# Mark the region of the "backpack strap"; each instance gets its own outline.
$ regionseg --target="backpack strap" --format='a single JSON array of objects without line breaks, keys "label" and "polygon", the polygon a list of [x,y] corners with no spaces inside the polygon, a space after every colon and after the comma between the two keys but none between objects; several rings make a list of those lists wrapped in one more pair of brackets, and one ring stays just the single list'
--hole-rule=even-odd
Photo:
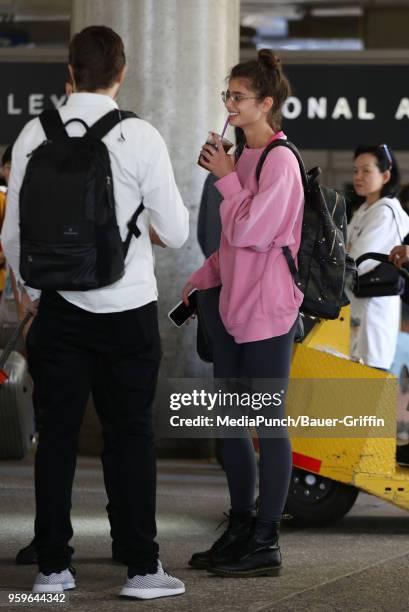
[{"label": "backpack strap", "polygon": [[107,134],[119,123],[124,119],[133,118],[139,118],[136,114],[131,111],[123,111],[119,109],[114,109],[103,116],[92,125],[89,129],[88,134],[93,137],[100,140]]},{"label": "backpack strap", "polygon": [[68,137],[67,133],[59,112],[57,109],[45,109],[39,116],[39,118],[47,139],[51,141],[57,139]]},{"label": "backpack strap", "polygon": [[87,132],[89,131],[89,127],[87,123],[83,120],[80,118],[72,118],[65,122],[64,125],[65,128],[72,123],[78,123],[82,124],[86,131]]},{"label": "backpack strap", "polygon": [[[113,109],[104,115],[91,126],[88,131],[88,135],[100,140],[106,135],[120,122],[125,119],[134,118],[138,119],[139,117],[133,111],[125,111],[118,109]],[[127,224],[128,232],[125,240],[123,243],[124,260],[126,258],[133,235],[136,239],[142,234],[136,224],[138,219],[144,208],[143,201],[141,203]]]},{"label": "backpack strap", "polygon": [[124,259],[126,258],[129,248],[132,237],[138,238],[142,234],[136,224],[139,217],[145,208],[143,202],[141,203],[135,212],[132,216],[127,225],[128,229],[128,233],[125,241],[123,244]]},{"label": "backpack strap", "polygon": [[[307,172],[304,163],[296,146],[292,143],[284,139],[277,139],[266,146],[260,158],[256,168],[256,178],[258,183],[260,178],[262,167],[270,151],[279,146],[284,146],[293,152],[298,162],[300,170],[304,191],[305,193],[307,191],[309,182]],[[284,255],[291,273],[297,285],[300,286],[300,280],[297,268],[290,249],[288,246],[283,246],[282,249]]]},{"label": "backpack strap", "polygon": [[393,207],[388,204],[384,203],[386,204],[382,204],[391,210],[393,215],[397,230],[398,236],[402,245],[404,242],[401,235],[398,222]]},{"label": "backpack strap", "polygon": [[258,183],[259,181],[263,165],[270,151],[280,146],[283,146],[292,151],[296,158],[298,162],[300,170],[304,191],[308,190],[308,184],[309,184],[307,172],[304,163],[300,154],[296,146],[291,142],[284,139],[277,139],[267,145],[262,154],[257,165],[256,172],[256,178]]}]

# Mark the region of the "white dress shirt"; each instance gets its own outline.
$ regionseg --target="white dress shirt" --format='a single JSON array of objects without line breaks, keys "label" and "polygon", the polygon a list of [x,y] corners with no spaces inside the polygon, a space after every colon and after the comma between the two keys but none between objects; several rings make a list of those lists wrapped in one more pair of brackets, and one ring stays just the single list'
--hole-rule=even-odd
[{"label": "white dress shirt", "polygon": [[[154,271],[154,259],[149,234],[149,225],[153,227],[163,243],[172,248],[180,248],[189,236],[189,216],[176,185],[166,145],[157,130],[146,121],[132,118],[124,120],[110,131],[103,140],[109,150],[113,180],[117,220],[122,239],[126,239],[128,222],[142,200],[145,207],[136,224],[142,233],[138,238],[132,237],[125,264],[125,274],[119,281],[106,287],[87,291],[59,291],[66,300],[85,310],[97,313],[117,312],[137,308],[157,299],[157,287]],[[28,160],[27,155],[45,140],[45,135],[39,119],[35,118],[24,127],[12,150],[12,169],[8,193],[7,209],[2,234],[2,245],[9,264],[20,281],[19,269],[20,249],[19,222],[19,194]],[[76,117],[81,118],[90,126],[105,114],[118,106],[112,98],[106,95],[91,93],[73,93],[60,111],[63,122]],[[69,136],[81,136],[85,131],[84,125],[72,122],[67,128]],[[27,288],[31,299],[39,298],[40,292]]]}]

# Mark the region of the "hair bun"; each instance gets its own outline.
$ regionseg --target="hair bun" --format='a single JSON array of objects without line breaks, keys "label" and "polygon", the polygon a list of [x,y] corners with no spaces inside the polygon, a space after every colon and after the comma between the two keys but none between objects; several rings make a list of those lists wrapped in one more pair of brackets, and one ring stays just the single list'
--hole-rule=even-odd
[{"label": "hair bun", "polygon": [[269,49],[260,49],[258,52],[258,62],[268,69],[277,71],[277,72],[281,73],[282,69],[281,59],[273,53],[273,51]]}]

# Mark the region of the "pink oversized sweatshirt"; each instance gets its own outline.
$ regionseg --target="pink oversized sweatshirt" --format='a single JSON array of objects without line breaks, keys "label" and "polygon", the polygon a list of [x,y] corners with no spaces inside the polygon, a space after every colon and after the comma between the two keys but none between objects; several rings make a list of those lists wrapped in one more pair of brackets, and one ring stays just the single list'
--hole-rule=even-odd
[{"label": "pink oversized sweatshirt", "polygon": [[[304,194],[298,163],[293,153],[284,147],[278,147],[269,153],[264,163],[258,186],[256,179],[256,166],[264,148],[252,149],[245,147],[234,171],[217,181],[215,185],[223,197],[220,209],[222,232],[219,250],[210,256],[198,270],[188,280],[200,290],[222,285],[219,305],[221,317],[226,329],[238,343],[257,341],[285,334],[290,330],[296,319],[304,296],[294,282],[282,250],[282,246],[289,246],[295,261],[300,244],[304,199]],[[283,132],[278,132],[273,139],[285,137]]]}]

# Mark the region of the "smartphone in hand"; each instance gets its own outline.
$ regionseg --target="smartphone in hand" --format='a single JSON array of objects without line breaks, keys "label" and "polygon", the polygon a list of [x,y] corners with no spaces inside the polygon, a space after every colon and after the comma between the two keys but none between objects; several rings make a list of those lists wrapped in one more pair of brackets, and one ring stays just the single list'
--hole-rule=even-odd
[{"label": "smartphone in hand", "polygon": [[188,296],[189,302],[189,306],[186,306],[183,301],[179,302],[174,308],[169,311],[168,316],[169,318],[175,326],[180,327],[196,312],[197,304],[197,296],[198,290],[194,289]]}]

